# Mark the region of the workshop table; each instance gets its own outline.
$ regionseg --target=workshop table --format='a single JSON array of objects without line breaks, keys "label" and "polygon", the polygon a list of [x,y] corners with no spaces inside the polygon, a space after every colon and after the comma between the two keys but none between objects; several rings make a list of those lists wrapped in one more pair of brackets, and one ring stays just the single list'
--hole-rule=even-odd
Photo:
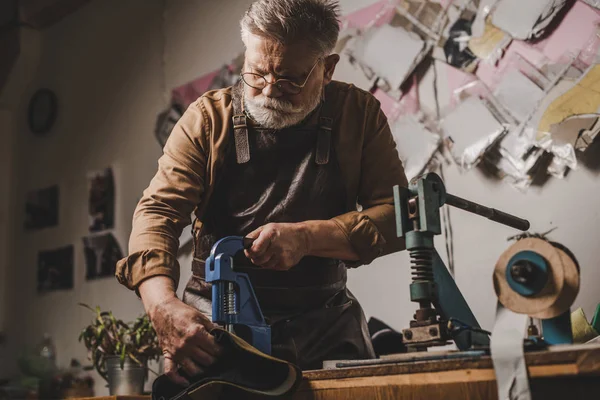
[{"label": "workshop table", "polygon": [[[301,384],[292,399],[297,400],[397,399],[426,400],[484,400],[497,399],[495,376],[490,356],[470,359],[431,361],[389,364],[329,370],[306,371]],[[551,351],[532,352],[525,355],[528,368],[533,399],[555,400],[600,399],[600,344],[591,345],[553,346]],[[94,400],[149,400],[149,396],[120,396],[95,398]]]}]

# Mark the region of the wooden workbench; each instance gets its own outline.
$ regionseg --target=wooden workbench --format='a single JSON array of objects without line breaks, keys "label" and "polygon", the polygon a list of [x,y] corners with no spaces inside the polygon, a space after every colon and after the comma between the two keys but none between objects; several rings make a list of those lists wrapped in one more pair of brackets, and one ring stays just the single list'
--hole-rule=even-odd
[{"label": "wooden workbench", "polygon": [[[398,399],[425,400],[482,400],[497,399],[495,376],[490,357],[483,357],[474,359],[452,360],[404,363],[328,370],[306,371],[302,383],[292,398],[294,400]],[[554,346],[551,351],[532,352],[526,355],[533,399],[556,400],[572,400],[583,399],[588,400],[600,398],[600,345],[588,345]],[[100,397],[94,400],[147,400],[151,397],[124,397]]]}]

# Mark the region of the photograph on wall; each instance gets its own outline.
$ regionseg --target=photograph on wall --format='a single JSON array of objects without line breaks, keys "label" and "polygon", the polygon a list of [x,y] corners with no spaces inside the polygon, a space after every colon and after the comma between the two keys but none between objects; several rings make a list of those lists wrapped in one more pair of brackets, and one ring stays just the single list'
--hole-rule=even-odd
[{"label": "photograph on wall", "polygon": [[114,227],[115,199],[114,181],[112,169],[108,167],[104,170],[93,172],[88,175],[89,184],[88,186],[89,190],[88,205],[90,223],[89,228],[89,232],[97,232],[113,228]]},{"label": "photograph on wall", "polygon": [[73,288],[74,258],[74,254],[73,245],[51,250],[40,251],[38,254],[38,267],[37,272],[38,276],[37,289],[39,293],[49,292],[59,290],[67,290]]},{"label": "photograph on wall", "polygon": [[116,270],[116,263],[123,257],[121,249],[118,242],[111,232],[83,237],[84,250],[86,267],[86,280],[92,280],[100,278],[109,277],[113,278]]},{"label": "photograph on wall", "polygon": [[26,230],[33,230],[56,226],[58,225],[59,211],[59,189],[58,184],[50,187],[34,191],[27,193],[25,207],[25,220],[24,225]]}]

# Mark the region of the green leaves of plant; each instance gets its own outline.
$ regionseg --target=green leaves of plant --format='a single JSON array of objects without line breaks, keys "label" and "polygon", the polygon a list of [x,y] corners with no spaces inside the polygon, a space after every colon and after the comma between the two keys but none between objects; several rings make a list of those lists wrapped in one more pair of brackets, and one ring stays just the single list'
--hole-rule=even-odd
[{"label": "green leaves of plant", "polygon": [[93,308],[83,303],[78,304],[93,312],[95,317],[91,324],[84,328],[79,336],[79,341],[84,343],[89,352],[88,356],[102,377],[107,380],[105,361],[105,356],[119,356],[122,369],[127,357],[141,365],[146,365],[145,360],[153,359],[158,360],[161,354],[161,350],[156,333],[147,315],[140,316],[133,323],[127,323],[115,317],[111,311],[101,311],[100,307]]}]

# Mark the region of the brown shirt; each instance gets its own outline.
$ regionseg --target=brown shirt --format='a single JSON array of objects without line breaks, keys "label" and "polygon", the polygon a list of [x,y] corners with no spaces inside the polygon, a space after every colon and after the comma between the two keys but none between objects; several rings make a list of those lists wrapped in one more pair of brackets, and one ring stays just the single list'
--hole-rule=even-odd
[{"label": "brown shirt", "polygon": [[[129,256],[118,262],[116,276],[120,283],[133,290],[144,280],[152,276],[165,275],[179,283],[179,265],[177,260],[178,240],[183,229],[191,223],[190,215],[194,212],[197,219],[195,228],[202,224],[204,213],[212,194],[225,158],[225,151],[232,135],[232,87],[206,93],[190,106],[174,128],[165,146],[163,155],[159,160],[159,168],[135,210],[129,245]],[[404,249],[404,242],[396,236],[392,189],[394,185],[407,186],[407,180],[386,118],[377,100],[371,94],[346,83],[334,81],[327,86],[326,102],[333,102],[334,117],[332,139],[346,190],[347,212],[332,219],[343,232],[360,259],[357,263],[346,263],[355,266],[370,263],[377,257]]]}]

